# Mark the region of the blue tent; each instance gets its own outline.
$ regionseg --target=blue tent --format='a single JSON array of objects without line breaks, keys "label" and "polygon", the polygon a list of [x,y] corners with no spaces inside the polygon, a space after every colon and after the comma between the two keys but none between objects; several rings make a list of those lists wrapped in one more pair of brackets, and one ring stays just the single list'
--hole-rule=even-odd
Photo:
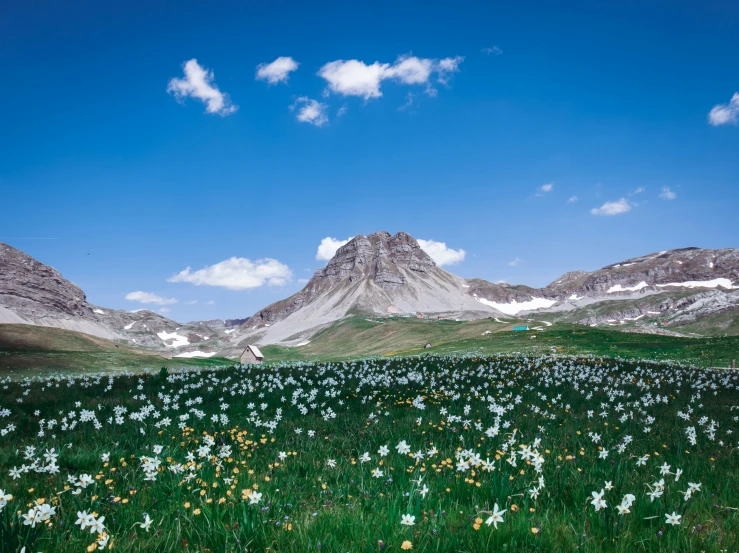
[{"label": "blue tent", "polygon": [[528,330],[528,326],[524,325],[522,326],[516,326],[512,328],[512,331],[526,331]]}]

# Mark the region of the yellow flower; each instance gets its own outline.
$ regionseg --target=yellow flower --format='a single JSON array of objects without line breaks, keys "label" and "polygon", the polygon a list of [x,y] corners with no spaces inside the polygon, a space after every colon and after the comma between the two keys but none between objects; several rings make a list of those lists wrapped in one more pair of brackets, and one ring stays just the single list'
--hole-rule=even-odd
[{"label": "yellow flower", "polygon": [[199,508],[196,508],[193,512],[193,514],[197,516],[198,515],[202,512],[201,511]]},{"label": "yellow flower", "polygon": [[402,543],[401,548],[401,549],[405,550],[409,550],[412,549],[412,544],[410,541],[406,540]]}]

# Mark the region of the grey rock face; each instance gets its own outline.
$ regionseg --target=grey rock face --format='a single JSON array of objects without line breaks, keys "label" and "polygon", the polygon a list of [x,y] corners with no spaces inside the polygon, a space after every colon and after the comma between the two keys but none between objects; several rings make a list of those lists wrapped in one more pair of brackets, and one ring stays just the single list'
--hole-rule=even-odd
[{"label": "grey rock face", "polygon": [[34,319],[51,317],[56,318],[82,318],[94,320],[94,315],[84,293],[78,286],[67,280],[56,270],[39,262],[21,251],[6,244],[0,243],[0,305],[21,316]]},{"label": "grey rock face", "polygon": [[435,271],[442,272],[428,254],[422,250],[417,241],[407,233],[402,232],[392,235],[384,230],[367,236],[359,235],[340,248],[324,269],[318,270],[303,290],[289,298],[275,303],[263,309],[250,318],[245,327],[250,328],[283,320],[292,313],[311,303],[317,298],[343,284],[357,284],[361,282],[369,282],[383,290],[389,291],[398,290],[408,283],[407,271],[411,271],[422,278]]},{"label": "grey rock face", "polygon": [[222,321],[214,329],[207,325],[183,325],[146,309],[133,312],[96,307],[88,302],[84,293],[79,287],[64,278],[57,270],[38,261],[21,251],[0,242],[0,323],[6,322],[49,326],[68,329],[95,335],[156,351],[178,353],[200,349],[215,351],[228,338],[225,329],[229,326],[236,327],[246,320]]},{"label": "grey rock face", "polygon": [[[659,252],[623,261],[592,272],[580,271],[568,272],[544,288],[488,282],[481,279],[459,279],[439,268],[411,236],[401,232],[393,236],[386,232],[378,232],[367,236],[358,236],[339,249],[324,269],[318,270],[305,288],[293,296],[262,309],[244,325],[245,329],[265,328],[280,322],[298,312],[303,320],[315,317],[316,323],[339,318],[350,309],[385,314],[388,302],[401,301],[405,310],[444,311],[457,301],[456,310],[465,318],[475,310],[526,314],[515,305],[543,306],[539,311],[559,311],[566,314],[561,320],[590,324],[631,325],[651,324],[657,331],[654,321],[667,312],[671,317],[685,310],[685,317],[705,316],[735,303],[726,295],[733,290],[722,288],[690,287],[679,283],[701,282],[727,279],[731,286],[739,286],[739,249],[714,250],[689,248]],[[664,298],[663,305],[656,306],[653,300],[634,306],[634,300],[656,295]],[[334,306],[345,306],[328,316],[327,302]],[[594,309],[587,307],[603,302],[614,304]],[[428,297],[437,297],[441,300],[434,305]],[[701,301],[702,294],[713,299]],[[294,328],[306,328],[306,324]]]},{"label": "grey rock face", "polygon": [[592,296],[608,295],[610,289],[619,285],[623,288],[634,287],[643,282],[647,285],[642,291],[665,289],[657,285],[674,284],[695,281],[708,281],[720,278],[728,279],[735,285],[739,283],[739,249],[722,249],[716,250],[693,248],[685,248],[655,253],[631,259],[591,272],[580,271],[567,273],[547,286],[546,289],[556,292],[559,297],[563,298],[571,294]]}]

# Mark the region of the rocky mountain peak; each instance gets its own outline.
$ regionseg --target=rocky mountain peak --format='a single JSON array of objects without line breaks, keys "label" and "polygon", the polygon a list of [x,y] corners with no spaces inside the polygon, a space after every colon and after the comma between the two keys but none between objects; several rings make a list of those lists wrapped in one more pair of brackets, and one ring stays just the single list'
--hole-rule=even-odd
[{"label": "rocky mountain peak", "polygon": [[317,280],[328,280],[335,283],[348,278],[352,282],[361,279],[370,278],[381,288],[390,288],[402,285],[406,280],[403,269],[425,274],[436,267],[435,262],[421,248],[417,241],[407,233],[399,232],[393,235],[385,231],[380,231],[366,236],[358,235],[339,249],[324,269],[317,271],[313,278]]},{"label": "rocky mountain peak", "polygon": [[92,319],[94,315],[84,293],[78,286],[63,278],[57,270],[38,261],[21,251],[7,244],[0,243],[0,306],[10,310],[18,315],[34,318],[57,317],[80,317]]}]

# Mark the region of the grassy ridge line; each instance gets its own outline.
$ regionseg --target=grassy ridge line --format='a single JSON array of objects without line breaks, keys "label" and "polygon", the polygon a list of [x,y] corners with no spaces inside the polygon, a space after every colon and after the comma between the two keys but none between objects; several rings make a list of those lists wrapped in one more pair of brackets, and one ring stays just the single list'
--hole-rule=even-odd
[{"label": "grassy ridge line", "polygon": [[[589,354],[637,359],[674,360],[699,366],[729,366],[732,360],[739,358],[739,336],[687,338],[636,333],[559,323],[549,326],[540,325],[541,330],[530,330],[526,332],[511,332],[512,323],[499,323],[490,319],[468,322],[404,319],[386,319],[380,325],[357,317],[344,320],[323,330],[311,339],[309,344],[299,347],[263,346],[262,350],[269,361],[314,360],[335,360],[354,357],[373,356],[404,356],[425,353],[476,352],[486,354],[519,352],[539,355],[548,353],[573,354]],[[425,342],[432,343],[432,348],[423,349]],[[539,326],[535,321],[528,326]]]},{"label": "grassy ridge line", "polygon": [[134,348],[102,338],[68,330],[41,326],[1,324],[0,329],[0,376],[20,377],[25,376],[43,376],[60,372],[68,374],[81,374],[105,371],[113,372],[128,371],[138,371],[148,368],[187,366],[211,366],[227,364],[234,361],[221,358],[189,358],[166,359],[152,352]]}]

